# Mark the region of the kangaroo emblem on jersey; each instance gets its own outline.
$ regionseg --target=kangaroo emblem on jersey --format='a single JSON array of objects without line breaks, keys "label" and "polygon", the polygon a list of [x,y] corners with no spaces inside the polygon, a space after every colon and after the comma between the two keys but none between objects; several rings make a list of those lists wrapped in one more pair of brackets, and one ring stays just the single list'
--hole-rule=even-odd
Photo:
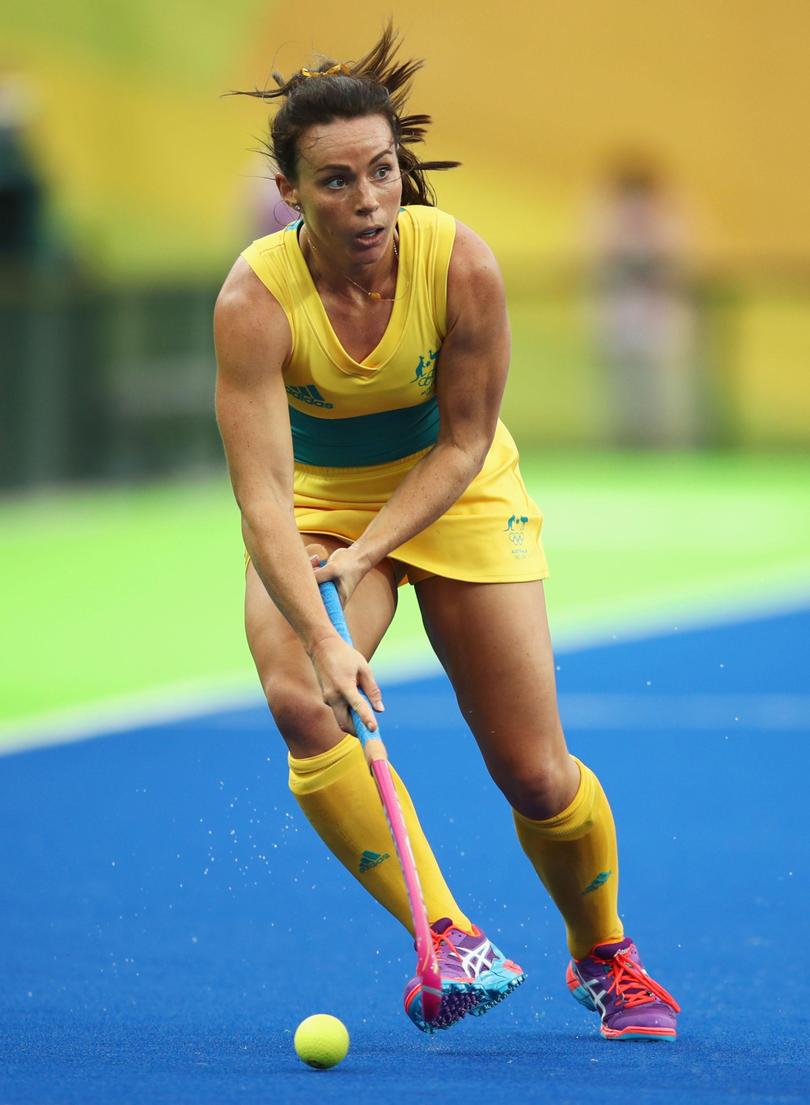
[{"label": "kangaroo emblem on jersey", "polygon": [[293,398],[299,401],[312,406],[328,409],[332,409],[334,404],[326,401],[315,385],[294,386],[290,385],[285,387],[286,392]]},{"label": "kangaroo emblem on jersey", "polygon": [[507,519],[505,532],[509,541],[512,545],[512,556],[519,559],[524,558],[528,555],[528,551],[523,547],[525,542],[525,527],[529,520],[527,516],[523,515],[514,514]]},{"label": "kangaroo emblem on jersey", "polygon": [[435,370],[439,352],[430,349],[426,360],[424,355],[420,355],[418,363],[415,370],[415,377],[409,382],[416,383],[418,388],[426,397],[432,393],[435,380]]}]

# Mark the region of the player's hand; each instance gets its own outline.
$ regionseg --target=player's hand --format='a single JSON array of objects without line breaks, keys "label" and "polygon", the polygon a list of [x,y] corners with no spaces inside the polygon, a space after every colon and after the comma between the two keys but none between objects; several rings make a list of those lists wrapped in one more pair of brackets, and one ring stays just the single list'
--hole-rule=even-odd
[{"label": "player's hand", "polygon": [[[315,646],[310,655],[322,692],[324,702],[332,709],[338,724],[343,732],[356,734],[350,711],[354,709],[369,730],[373,732],[378,728],[373,711],[383,712],[382,694],[363,655],[339,637],[329,637]],[[368,701],[361,693],[361,689],[368,697]]]},{"label": "player's hand", "polygon": [[353,546],[336,548],[328,558],[324,566],[320,568],[320,561],[327,558],[321,546],[309,545],[307,549],[315,571],[316,581],[320,583],[331,580],[337,588],[341,603],[345,607],[354,590],[370,569],[366,561],[353,551]]}]

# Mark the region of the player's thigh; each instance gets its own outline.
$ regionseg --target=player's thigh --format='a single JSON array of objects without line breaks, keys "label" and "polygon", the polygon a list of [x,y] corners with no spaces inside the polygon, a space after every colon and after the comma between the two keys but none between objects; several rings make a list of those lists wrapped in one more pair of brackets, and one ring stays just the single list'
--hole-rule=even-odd
[{"label": "player's thigh", "polygon": [[433,577],[416,586],[426,632],[453,685],[462,712],[481,749],[490,772],[505,791],[549,787],[555,790],[572,772],[558,713],[554,662],[542,583],[478,584]]},{"label": "player's thigh", "polygon": [[[245,624],[247,640],[262,686],[275,719],[292,753],[305,756],[314,755],[333,746],[342,736],[331,709],[324,704],[313,667],[298,637],[270,598],[253,565],[249,563],[246,575],[245,602]],[[365,576],[352,595],[346,607],[346,620],[356,648],[368,659],[372,657],[391,621],[396,608],[396,578],[394,566],[385,560]],[[302,535],[305,544],[320,544],[330,553],[345,543],[334,538],[320,535]]]}]

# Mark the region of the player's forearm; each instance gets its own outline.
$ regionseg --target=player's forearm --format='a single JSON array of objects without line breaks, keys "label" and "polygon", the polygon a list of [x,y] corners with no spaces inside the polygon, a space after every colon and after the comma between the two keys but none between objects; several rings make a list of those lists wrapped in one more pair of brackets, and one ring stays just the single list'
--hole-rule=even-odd
[{"label": "player's forearm", "polygon": [[309,655],[324,640],[337,635],[325,611],[311,566],[289,507],[274,503],[263,503],[249,510],[242,509],[242,530],[245,543],[255,568],[270,597],[296,633]]},{"label": "player's forearm", "polygon": [[353,550],[373,566],[435,521],[461,496],[481,469],[486,453],[478,454],[466,451],[451,443],[440,442],[414,466],[376,517],[353,546]]}]

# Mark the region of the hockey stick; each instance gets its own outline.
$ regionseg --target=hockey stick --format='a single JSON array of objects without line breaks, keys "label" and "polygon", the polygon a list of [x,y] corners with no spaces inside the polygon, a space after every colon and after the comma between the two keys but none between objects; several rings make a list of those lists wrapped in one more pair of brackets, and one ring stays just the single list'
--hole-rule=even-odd
[{"label": "hockey stick", "polygon": [[[376,783],[403,874],[414,927],[417,955],[417,974],[421,981],[422,1012],[426,1022],[435,1021],[439,1015],[442,999],[442,984],[420,883],[404,818],[392,777],[385,747],[379,735],[371,733],[355,710],[350,709],[352,720]],[[319,584],[323,601],[334,628],[348,644],[352,643],[337,590],[332,580]]]}]

